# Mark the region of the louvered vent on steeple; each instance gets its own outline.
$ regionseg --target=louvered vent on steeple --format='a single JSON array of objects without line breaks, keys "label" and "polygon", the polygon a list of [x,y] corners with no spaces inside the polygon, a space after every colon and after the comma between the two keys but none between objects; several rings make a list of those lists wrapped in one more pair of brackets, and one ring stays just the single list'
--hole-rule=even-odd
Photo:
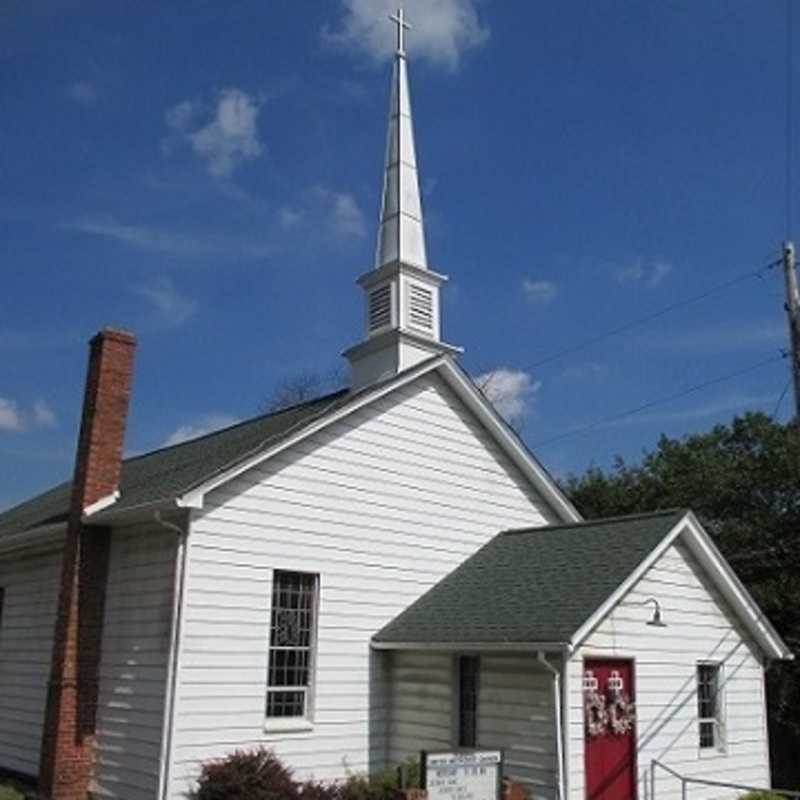
[{"label": "louvered vent on steeple", "polygon": [[429,289],[412,283],[408,285],[408,322],[410,326],[421,329],[429,333],[433,332],[434,326],[434,311],[433,292]]},{"label": "louvered vent on steeple", "polygon": [[383,328],[388,327],[391,323],[391,284],[386,284],[372,290],[369,295],[369,310],[368,331],[372,333]]},{"label": "louvered vent on steeple", "polygon": [[415,147],[404,32],[409,27],[401,10],[390,18],[397,24],[397,45],[394,62],[380,221],[375,267],[357,280],[364,292],[364,339],[344,352],[352,368],[352,388],[358,389],[404,371],[425,360],[443,354],[455,356],[462,350],[441,341],[440,288],[447,278],[428,267]]}]

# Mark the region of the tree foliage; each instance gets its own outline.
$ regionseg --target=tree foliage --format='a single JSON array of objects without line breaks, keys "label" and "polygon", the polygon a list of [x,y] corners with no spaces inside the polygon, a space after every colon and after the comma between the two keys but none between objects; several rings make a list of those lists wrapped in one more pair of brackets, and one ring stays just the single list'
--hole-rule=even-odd
[{"label": "tree foliage", "polygon": [[[571,476],[564,487],[576,506],[588,519],[675,507],[691,507],[790,648],[800,657],[800,425],[781,425],[756,412],[736,418],[730,425],[718,425],[708,432],[674,440],[663,435],[654,450],[645,454],[640,464],[630,465],[619,457],[608,472],[592,467],[583,476]],[[786,662],[772,665],[767,674],[775,779],[800,784],[800,769],[786,746],[787,736],[800,753],[800,665]]]}]

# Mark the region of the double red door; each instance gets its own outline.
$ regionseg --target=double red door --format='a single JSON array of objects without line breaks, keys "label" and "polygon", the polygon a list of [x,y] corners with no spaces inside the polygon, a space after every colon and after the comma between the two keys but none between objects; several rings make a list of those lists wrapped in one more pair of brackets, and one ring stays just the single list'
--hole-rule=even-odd
[{"label": "double red door", "polygon": [[[601,732],[589,731],[587,726],[585,732],[585,775],[587,800],[636,800],[636,736],[635,725],[625,734],[614,733],[609,725]],[[607,697],[615,690],[621,690],[631,702],[635,702],[633,661],[627,660],[598,660],[584,661],[584,690],[595,690],[603,697]]]}]

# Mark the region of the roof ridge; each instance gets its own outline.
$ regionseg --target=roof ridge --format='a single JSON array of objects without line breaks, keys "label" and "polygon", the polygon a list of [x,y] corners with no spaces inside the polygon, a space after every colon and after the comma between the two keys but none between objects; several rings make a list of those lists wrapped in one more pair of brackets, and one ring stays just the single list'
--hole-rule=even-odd
[{"label": "roof ridge", "polygon": [[331,399],[340,395],[344,395],[349,391],[349,387],[344,387],[338,390],[301,402],[274,411],[268,412],[244,419],[232,424],[174,444],[164,446],[123,459],[123,463],[128,463],[166,451],[175,449],[228,432],[236,428],[260,421]]},{"label": "roof ridge", "polygon": [[690,509],[681,507],[670,507],[670,508],[647,512],[639,512],[631,514],[582,520],[577,522],[543,526],[507,529],[500,532],[500,535],[510,535],[532,533],[539,533],[551,531],[619,523],[623,521],[631,521],[662,516],[671,516],[688,513]]}]

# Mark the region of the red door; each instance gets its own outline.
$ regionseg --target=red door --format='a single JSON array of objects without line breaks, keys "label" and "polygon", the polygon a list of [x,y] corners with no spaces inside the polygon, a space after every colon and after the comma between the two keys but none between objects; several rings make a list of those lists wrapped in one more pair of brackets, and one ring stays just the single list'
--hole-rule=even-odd
[{"label": "red door", "polygon": [[586,800],[636,800],[635,755],[636,730],[633,715],[635,696],[633,661],[628,660],[602,660],[584,661],[585,739]]}]

